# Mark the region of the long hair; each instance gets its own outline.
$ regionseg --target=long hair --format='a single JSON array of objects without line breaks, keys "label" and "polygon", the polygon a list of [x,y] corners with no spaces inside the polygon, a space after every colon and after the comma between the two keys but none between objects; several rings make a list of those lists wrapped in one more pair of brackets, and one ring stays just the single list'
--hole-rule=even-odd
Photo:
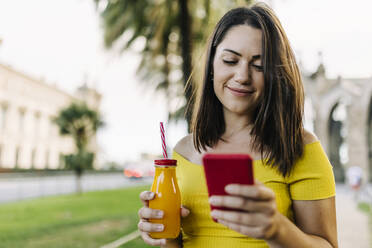
[{"label": "long hair", "polygon": [[300,73],[287,37],[278,19],[270,8],[264,4],[256,4],[250,7],[235,8],[226,13],[217,24],[209,41],[206,56],[206,60],[201,89],[201,93],[196,101],[197,105],[194,111],[194,117],[192,125],[194,146],[200,152],[208,147],[214,147],[221,138],[225,131],[225,123],[222,105],[215,95],[213,85],[213,62],[217,47],[231,28],[238,25],[247,25],[262,30],[262,57],[264,80],[263,96],[253,114],[253,127],[251,131],[253,149],[258,150],[267,164],[277,168],[284,177],[289,175],[296,160],[302,156],[304,147],[303,132],[303,116],[304,94]]}]

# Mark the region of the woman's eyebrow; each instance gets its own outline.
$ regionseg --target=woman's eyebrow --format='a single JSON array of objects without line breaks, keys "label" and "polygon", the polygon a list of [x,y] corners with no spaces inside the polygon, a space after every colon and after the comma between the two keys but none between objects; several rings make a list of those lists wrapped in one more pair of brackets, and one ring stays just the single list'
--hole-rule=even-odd
[{"label": "woman's eyebrow", "polygon": [[243,56],[241,54],[233,50],[225,48],[223,51],[227,51],[239,56]]},{"label": "woman's eyebrow", "polygon": [[[222,50],[225,51],[226,51],[234,54],[241,57],[242,55],[240,53],[230,49],[226,48]],[[255,61],[256,60],[261,59],[261,55],[259,54],[255,55],[253,55],[251,61]]]}]

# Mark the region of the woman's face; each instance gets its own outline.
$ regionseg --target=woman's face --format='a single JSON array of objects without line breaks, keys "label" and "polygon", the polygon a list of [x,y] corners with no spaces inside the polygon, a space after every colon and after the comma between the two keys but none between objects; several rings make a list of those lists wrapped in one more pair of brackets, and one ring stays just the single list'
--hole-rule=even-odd
[{"label": "woman's face", "polygon": [[226,34],[221,43],[217,46],[215,56],[213,62],[213,81],[214,91],[217,97],[223,106],[224,112],[229,111],[239,115],[251,115],[259,103],[260,97],[262,93],[264,85],[264,79],[262,63],[262,31],[247,25],[239,25],[231,28]]}]

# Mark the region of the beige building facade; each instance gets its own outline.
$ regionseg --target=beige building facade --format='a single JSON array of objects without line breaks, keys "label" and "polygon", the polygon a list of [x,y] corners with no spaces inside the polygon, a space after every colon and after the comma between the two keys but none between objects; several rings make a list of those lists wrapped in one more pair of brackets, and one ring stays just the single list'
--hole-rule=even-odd
[{"label": "beige building facade", "polygon": [[[85,101],[92,108],[98,110],[100,105],[101,95],[96,91],[85,86],[79,88],[74,95],[69,94],[61,90],[56,87],[21,73],[8,66],[0,64],[0,168],[39,169],[52,169],[63,168],[63,155],[74,151],[74,145],[72,139],[68,137],[60,137],[57,126],[53,123],[53,119],[61,108],[68,106],[72,101]],[[92,143],[92,148],[97,152],[97,145],[95,136]]]}]

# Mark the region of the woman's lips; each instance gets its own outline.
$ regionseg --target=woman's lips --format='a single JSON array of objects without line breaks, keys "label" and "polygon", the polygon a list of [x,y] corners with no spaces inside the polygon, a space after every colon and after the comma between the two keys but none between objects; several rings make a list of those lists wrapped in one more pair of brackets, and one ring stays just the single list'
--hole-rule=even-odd
[{"label": "woman's lips", "polygon": [[238,96],[246,96],[255,92],[254,90],[250,90],[242,89],[234,88],[227,86],[226,86],[230,91],[233,95]]}]

